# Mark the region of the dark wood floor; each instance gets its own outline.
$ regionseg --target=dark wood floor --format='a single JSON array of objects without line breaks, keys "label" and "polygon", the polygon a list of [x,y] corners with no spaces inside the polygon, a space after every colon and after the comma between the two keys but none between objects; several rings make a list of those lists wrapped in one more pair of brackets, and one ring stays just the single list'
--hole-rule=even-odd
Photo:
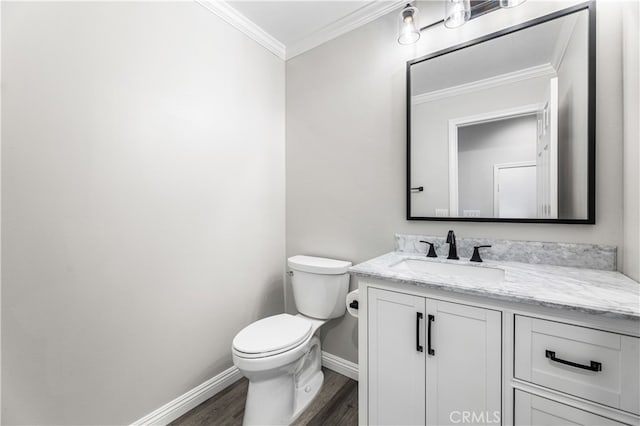
[{"label": "dark wood floor", "polygon": [[[308,425],[313,426],[327,425],[338,426],[354,426],[358,424],[358,405],[357,382],[332,371],[322,368],[325,376],[323,387],[318,395],[307,409],[296,421],[293,425],[298,426]],[[172,426],[241,425],[243,417],[248,381],[243,378],[185,414],[170,424]]]}]

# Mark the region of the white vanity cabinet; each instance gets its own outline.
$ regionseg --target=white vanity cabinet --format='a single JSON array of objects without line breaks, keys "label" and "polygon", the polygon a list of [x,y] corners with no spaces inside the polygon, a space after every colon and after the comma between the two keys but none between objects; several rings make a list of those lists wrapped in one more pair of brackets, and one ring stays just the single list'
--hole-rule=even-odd
[{"label": "white vanity cabinet", "polygon": [[618,426],[622,424],[613,420],[565,404],[559,403],[553,400],[537,396],[519,390],[515,390],[515,424],[520,425],[570,425],[593,426]]},{"label": "white vanity cabinet", "polygon": [[382,279],[365,277],[359,279],[360,298],[359,327],[359,421],[361,425],[445,425],[449,424],[520,425],[640,425],[640,320],[622,318],[451,292],[444,288],[432,288]]},{"label": "white vanity cabinet", "polygon": [[640,415],[640,339],[636,337],[566,324],[561,322],[544,320],[527,316],[515,315],[515,378],[600,404]]},{"label": "white vanity cabinet", "polygon": [[499,422],[501,407],[501,324],[501,313],[497,311],[378,288],[369,287],[367,291],[368,389],[368,423],[381,425],[460,424],[465,419],[475,418],[483,423]]},{"label": "white vanity cabinet", "polygon": [[373,288],[369,288],[367,299],[369,310],[368,346],[369,364],[368,374],[369,414],[369,423],[383,425],[399,424],[412,425],[425,424],[426,365],[424,348],[417,350],[417,340],[424,344],[425,338],[424,328],[418,326],[423,320],[426,304],[425,298],[417,296]]}]

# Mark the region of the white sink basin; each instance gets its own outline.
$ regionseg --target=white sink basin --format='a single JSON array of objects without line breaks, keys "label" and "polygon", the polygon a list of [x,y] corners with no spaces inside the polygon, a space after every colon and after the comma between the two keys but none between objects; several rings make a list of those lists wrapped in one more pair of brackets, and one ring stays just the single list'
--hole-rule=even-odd
[{"label": "white sink basin", "polygon": [[500,282],[504,280],[504,270],[496,268],[475,266],[463,264],[457,264],[436,262],[425,260],[409,259],[405,259],[391,266],[390,268],[397,271],[407,271],[439,275],[457,276],[465,278],[472,278],[483,281]]}]

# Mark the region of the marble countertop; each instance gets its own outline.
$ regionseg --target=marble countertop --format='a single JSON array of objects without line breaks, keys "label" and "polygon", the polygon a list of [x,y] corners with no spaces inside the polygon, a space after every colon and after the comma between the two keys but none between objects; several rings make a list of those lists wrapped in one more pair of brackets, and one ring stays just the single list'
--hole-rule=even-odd
[{"label": "marble countertop", "polygon": [[[375,278],[425,287],[488,298],[577,311],[617,318],[640,320],[640,284],[618,272],[580,268],[513,262],[485,260],[482,264],[463,260],[451,261],[444,258],[431,259],[419,254],[400,252],[391,252],[356,265],[350,268],[349,272],[355,276]],[[504,280],[499,282],[455,275],[420,272],[392,267],[406,259],[416,259],[424,261],[465,265],[482,268],[496,268],[504,270]]]}]

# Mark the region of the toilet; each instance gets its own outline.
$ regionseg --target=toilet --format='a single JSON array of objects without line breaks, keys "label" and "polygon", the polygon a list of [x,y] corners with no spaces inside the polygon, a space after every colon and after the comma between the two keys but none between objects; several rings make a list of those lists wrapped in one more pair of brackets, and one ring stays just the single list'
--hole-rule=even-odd
[{"label": "toilet", "polygon": [[259,320],[242,329],[233,339],[232,356],[234,364],[249,381],[243,425],[287,425],[292,423],[305,409],[318,393],[322,385],[324,376],[321,370],[321,345],[318,337],[320,327],[330,319],[343,316],[346,309],[345,300],[349,284],[348,268],[353,264],[346,261],[299,255],[288,259],[295,304],[299,314],[293,315],[283,313]]}]

